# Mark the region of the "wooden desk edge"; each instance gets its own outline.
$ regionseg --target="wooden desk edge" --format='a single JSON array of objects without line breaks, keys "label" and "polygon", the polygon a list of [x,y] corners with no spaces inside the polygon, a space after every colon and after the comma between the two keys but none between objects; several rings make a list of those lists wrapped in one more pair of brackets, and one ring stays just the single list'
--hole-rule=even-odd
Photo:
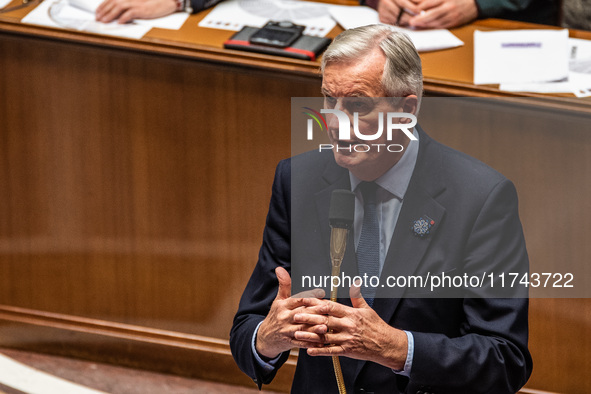
[{"label": "wooden desk edge", "polygon": [[64,29],[59,29],[4,20],[0,20],[0,33],[5,33],[47,39],[51,39],[98,47],[127,50],[158,55],[198,60],[202,61],[250,67],[260,69],[277,72],[287,72],[298,75],[318,77],[319,62],[314,62],[232,50],[210,46],[171,41],[155,38],[147,38],[136,40],[95,34]]},{"label": "wooden desk edge", "polygon": [[[309,78],[320,78],[318,61],[307,61],[226,49],[213,46],[168,40],[152,37],[136,40],[47,27],[20,23],[20,21],[9,18],[0,18],[0,33],[11,34],[46,39],[51,39],[91,46],[137,52],[155,55],[188,59],[217,64],[221,64],[262,71]],[[512,92],[502,91],[493,85],[479,85],[425,76],[424,89],[426,93],[439,96],[476,97],[486,98],[497,97],[511,100],[534,99],[542,107],[577,113],[591,114],[591,101],[564,95],[553,95],[525,92]],[[508,29],[520,27],[530,28],[535,27],[542,28],[546,26],[493,19],[474,21],[473,26],[489,29],[493,28]],[[591,32],[572,31],[571,36],[590,39]]]}]

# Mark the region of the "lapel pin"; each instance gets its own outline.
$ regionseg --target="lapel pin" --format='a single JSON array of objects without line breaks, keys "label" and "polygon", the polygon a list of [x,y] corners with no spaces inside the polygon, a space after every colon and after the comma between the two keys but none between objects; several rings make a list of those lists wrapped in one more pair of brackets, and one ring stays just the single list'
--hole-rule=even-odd
[{"label": "lapel pin", "polygon": [[429,217],[425,215],[424,217],[421,217],[413,222],[411,229],[414,235],[423,238],[430,234],[431,228],[435,225],[435,221]]}]

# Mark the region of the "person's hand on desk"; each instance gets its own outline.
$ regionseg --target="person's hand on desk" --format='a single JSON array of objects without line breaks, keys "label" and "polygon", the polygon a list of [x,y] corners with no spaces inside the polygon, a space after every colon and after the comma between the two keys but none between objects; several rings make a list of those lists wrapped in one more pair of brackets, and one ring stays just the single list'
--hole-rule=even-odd
[{"label": "person's hand on desk", "polygon": [[377,9],[379,17],[380,22],[388,24],[396,24],[399,15],[401,11],[401,9],[399,5],[399,1],[395,0],[380,0],[377,4]]},{"label": "person's hand on desk", "polygon": [[96,20],[101,22],[108,23],[117,19],[120,24],[130,22],[135,19],[151,19],[165,16],[174,13],[179,9],[177,0],[106,0],[100,4],[96,11]]},{"label": "person's hand on desk", "polygon": [[[420,29],[437,28],[450,28],[462,25],[470,22],[474,20],[478,17],[478,10],[474,0],[380,0],[378,7],[378,11],[381,22],[386,23],[396,24],[400,26]],[[384,5],[384,11],[381,11],[383,1],[385,3],[394,3],[401,10],[394,19],[389,11],[393,6]]]}]

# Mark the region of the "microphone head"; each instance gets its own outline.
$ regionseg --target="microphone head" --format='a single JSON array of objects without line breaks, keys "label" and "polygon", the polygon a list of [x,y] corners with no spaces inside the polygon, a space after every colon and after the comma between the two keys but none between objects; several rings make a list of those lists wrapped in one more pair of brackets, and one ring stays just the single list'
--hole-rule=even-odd
[{"label": "microphone head", "polygon": [[349,190],[343,189],[336,189],[332,193],[329,211],[329,223],[331,227],[345,228],[350,229],[352,226],[354,220],[355,198],[355,194]]}]

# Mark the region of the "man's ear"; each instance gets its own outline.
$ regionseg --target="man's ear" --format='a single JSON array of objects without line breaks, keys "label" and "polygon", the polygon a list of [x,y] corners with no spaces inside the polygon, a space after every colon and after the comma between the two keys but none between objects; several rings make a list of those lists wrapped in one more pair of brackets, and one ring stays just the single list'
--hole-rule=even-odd
[{"label": "man's ear", "polygon": [[[415,115],[416,115],[418,107],[418,97],[415,95],[409,95],[403,98],[402,97],[401,106],[403,112],[408,113]],[[400,121],[402,123],[410,123],[412,119],[406,118],[401,118]]]}]

